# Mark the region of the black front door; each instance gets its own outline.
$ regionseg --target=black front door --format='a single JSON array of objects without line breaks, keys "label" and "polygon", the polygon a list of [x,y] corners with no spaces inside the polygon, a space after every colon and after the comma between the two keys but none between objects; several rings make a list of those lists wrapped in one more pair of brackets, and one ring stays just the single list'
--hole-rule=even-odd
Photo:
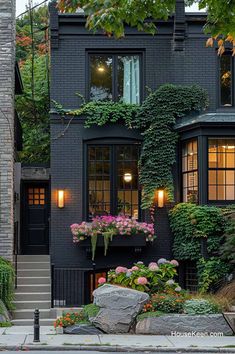
[{"label": "black front door", "polygon": [[27,183],[23,185],[22,212],[22,221],[21,244],[21,250],[23,254],[48,254],[49,252],[49,188],[47,183]]}]

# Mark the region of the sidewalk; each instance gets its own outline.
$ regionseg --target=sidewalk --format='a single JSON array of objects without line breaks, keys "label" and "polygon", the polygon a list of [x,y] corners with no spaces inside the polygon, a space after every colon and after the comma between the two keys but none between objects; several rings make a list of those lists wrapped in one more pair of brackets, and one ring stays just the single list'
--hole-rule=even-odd
[{"label": "sidewalk", "polygon": [[92,335],[62,335],[56,334],[54,328],[45,326],[40,328],[40,343],[33,343],[33,328],[28,326],[14,326],[10,328],[0,328],[0,350],[57,350],[76,350],[109,351],[156,352],[203,352],[201,353],[212,352],[235,353],[235,337],[212,337],[208,336],[200,337],[196,336],[190,337],[161,336],[153,335]]}]

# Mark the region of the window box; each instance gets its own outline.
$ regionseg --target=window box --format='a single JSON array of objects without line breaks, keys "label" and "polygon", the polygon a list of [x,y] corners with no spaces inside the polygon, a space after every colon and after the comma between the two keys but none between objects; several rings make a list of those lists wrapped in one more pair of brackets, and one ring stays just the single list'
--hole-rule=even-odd
[{"label": "window box", "polygon": [[[123,235],[114,235],[112,241],[109,242],[109,248],[119,247],[138,248],[146,247],[146,235],[144,234],[138,234],[129,236]],[[91,246],[91,238],[89,237],[79,243],[80,247],[90,248]],[[104,248],[104,238],[102,235],[98,235],[96,247],[99,248]]]}]

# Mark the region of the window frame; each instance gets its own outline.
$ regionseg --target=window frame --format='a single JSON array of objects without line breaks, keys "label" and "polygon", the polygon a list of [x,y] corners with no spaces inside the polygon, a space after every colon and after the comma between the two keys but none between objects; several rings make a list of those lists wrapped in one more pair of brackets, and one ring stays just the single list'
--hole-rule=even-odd
[{"label": "window frame", "polygon": [[[117,192],[117,182],[115,173],[113,173],[117,168],[116,154],[116,150],[114,147],[118,146],[129,145],[134,145],[139,146],[139,153],[140,155],[141,142],[137,140],[127,139],[129,140],[123,139],[118,139],[113,140],[107,139],[102,139],[98,140],[94,140],[87,142],[84,150],[85,154],[84,155],[84,185],[85,189],[84,198],[84,207],[85,205],[83,219],[89,222],[91,220],[89,216],[89,188],[88,155],[88,150],[90,146],[108,146],[111,148],[110,155],[110,215],[117,215],[117,199],[118,201]],[[139,181],[138,182],[138,221],[142,220],[141,203],[141,187]]]},{"label": "window frame", "polygon": [[140,91],[139,95],[140,105],[143,100],[145,93],[144,86],[145,88],[145,77],[144,73],[145,73],[144,67],[145,59],[145,51],[142,49],[109,49],[101,50],[97,49],[90,50],[90,49],[86,51],[86,57],[85,55],[86,61],[86,100],[91,102],[90,97],[90,84],[91,80],[90,59],[90,55],[108,55],[112,56],[113,60],[112,86],[112,100],[110,101],[118,102],[118,79],[117,81],[118,73],[118,56],[127,55],[125,56],[132,55],[139,55],[139,60],[140,70],[139,75],[140,81],[139,83]]},{"label": "window frame", "polygon": [[[207,142],[206,146],[207,150],[206,151],[207,171],[206,182],[207,180],[207,200],[208,204],[217,205],[225,205],[234,204],[235,202],[235,196],[234,198],[234,199],[209,199],[209,171],[219,171],[234,171],[234,176],[235,174],[235,167],[233,168],[226,168],[228,167],[222,168],[217,167],[213,168],[210,168],[209,165],[209,140],[212,139],[216,139],[220,140],[225,139],[231,139],[235,140],[235,136],[223,135],[218,136],[212,135],[214,136],[207,136]],[[217,182],[217,180],[215,185],[217,189],[218,186]],[[216,197],[218,194],[218,192],[216,188]],[[234,188],[235,186],[235,179],[234,181]],[[224,185],[226,188],[226,183]],[[235,156],[235,151],[234,154]],[[234,194],[235,195],[235,191]]]},{"label": "window frame", "polygon": [[231,53],[231,51],[225,51],[222,56],[230,56],[231,72],[231,81],[232,79],[231,88],[231,106],[228,106],[222,105],[221,100],[221,86],[220,71],[221,67],[220,63],[221,61],[221,57],[218,57],[218,75],[217,73],[218,79],[218,107],[221,109],[233,109],[235,106],[234,91],[235,93],[235,80],[234,76],[235,72],[234,67],[234,58]]}]

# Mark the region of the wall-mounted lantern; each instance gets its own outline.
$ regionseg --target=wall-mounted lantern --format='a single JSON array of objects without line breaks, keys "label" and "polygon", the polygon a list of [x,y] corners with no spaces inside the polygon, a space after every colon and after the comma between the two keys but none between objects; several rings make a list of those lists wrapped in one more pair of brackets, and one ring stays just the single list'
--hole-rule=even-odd
[{"label": "wall-mounted lantern", "polygon": [[163,208],[164,206],[164,190],[157,190],[156,193],[156,200],[158,208]]},{"label": "wall-mounted lantern", "polygon": [[132,174],[130,173],[124,173],[124,174],[123,178],[126,183],[130,183],[132,180]]},{"label": "wall-mounted lantern", "polygon": [[64,208],[65,204],[65,191],[63,190],[58,190],[57,200],[57,204],[58,208]]}]

